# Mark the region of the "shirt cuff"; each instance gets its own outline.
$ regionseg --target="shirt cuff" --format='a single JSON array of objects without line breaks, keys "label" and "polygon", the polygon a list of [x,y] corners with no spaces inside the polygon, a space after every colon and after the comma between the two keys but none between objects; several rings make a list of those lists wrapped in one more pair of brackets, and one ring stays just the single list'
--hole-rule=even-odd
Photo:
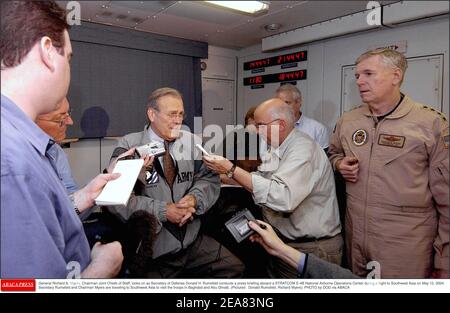
[{"label": "shirt cuff", "polygon": [[159,206],[158,214],[158,218],[160,222],[166,222],[167,220],[166,214],[167,210],[167,202],[163,201],[160,201]]},{"label": "shirt cuff", "polygon": [[297,271],[297,276],[301,278],[303,278],[305,273],[307,264],[308,254],[304,254],[302,253],[300,260],[298,264]]}]

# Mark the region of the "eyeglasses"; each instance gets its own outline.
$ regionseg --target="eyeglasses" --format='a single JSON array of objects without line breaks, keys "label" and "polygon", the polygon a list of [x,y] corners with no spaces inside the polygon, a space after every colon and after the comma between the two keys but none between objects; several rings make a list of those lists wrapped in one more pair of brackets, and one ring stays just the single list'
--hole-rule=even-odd
[{"label": "eyeglasses", "polygon": [[265,123],[257,123],[256,122],[255,127],[258,129],[263,126],[267,126],[276,121],[280,120],[281,119],[276,119],[269,122]]},{"label": "eyeglasses", "polygon": [[57,123],[59,127],[61,127],[65,125],[69,117],[71,117],[72,112],[71,108],[69,111],[65,113],[63,118],[60,120],[54,120],[38,118],[39,119],[37,120],[50,122]]},{"label": "eyeglasses", "polygon": [[178,118],[179,119],[184,120],[185,116],[185,113],[183,112],[176,112],[164,113],[158,110],[156,110],[156,111],[165,115],[169,118],[169,119],[174,120]]}]

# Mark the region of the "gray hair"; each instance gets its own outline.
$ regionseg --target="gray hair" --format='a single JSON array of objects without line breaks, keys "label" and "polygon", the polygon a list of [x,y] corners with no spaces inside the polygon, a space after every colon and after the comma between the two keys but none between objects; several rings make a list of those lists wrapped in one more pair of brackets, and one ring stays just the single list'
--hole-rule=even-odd
[{"label": "gray hair", "polygon": [[379,55],[386,66],[396,69],[397,68],[402,71],[402,79],[401,77],[400,85],[402,84],[405,73],[408,66],[407,60],[405,56],[401,53],[396,51],[389,48],[376,48],[378,49],[373,49],[366,52],[361,55],[357,58],[356,63],[357,64],[373,56]]},{"label": "gray hair", "polygon": [[287,125],[290,127],[294,127],[296,122],[295,115],[294,111],[291,106],[288,105],[284,103],[283,104],[275,107],[270,110],[270,115],[272,120],[279,119],[286,121]]},{"label": "gray hair", "polygon": [[289,83],[281,85],[276,91],[276,94],[283,92],[287,92],[291,94],[296,102],[297,100],[301,101],[302,97],[302,95],[299,89],[295,86]]},{"label": "gray hair", "polygon": [[182,95],[181,94],[178,90],[172,88],[166,87],[165,87],[154,90],[149,97],[147,103],[147,108],[151,108],[156,110],[159,111],[158,102],[159,99],[165,96],[170,95],[177,98],[182,99]]}]

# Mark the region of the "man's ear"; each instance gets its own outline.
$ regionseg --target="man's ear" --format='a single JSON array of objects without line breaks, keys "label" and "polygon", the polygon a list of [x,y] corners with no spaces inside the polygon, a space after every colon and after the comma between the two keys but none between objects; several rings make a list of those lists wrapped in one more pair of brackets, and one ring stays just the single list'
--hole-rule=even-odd
[{"label": "man's ear", "polygon": [[401,69],[397,68],[395,70],[394,68],[393,76],[394,74],[393,83],[395,85],[399,85],[402,79],[403,75],[403,71]]},{"label": "man's ear", "polygon": [[298,104],[299,110],[301,110],[302,104],[302,98],[301,97],[298,101],[300,102]]},{"label": "man's ear", "polygon": [[285,120],[281,119],[279,123],[280,127],[280,131],[284,131],[285,130],[287,126],[287,122]]},{"label": "man's ear", "polygon": [[55,70],[54,59],[56,51],[52,43],[52,39],[47,36],[43,36],[45,37],[42,37],[39,43],[39,50],[41,59],[46,66],[53,72]]},{"label": "man's ear", "polygon": [[150,122],[153,122],[155,119],[155,113],[153,109],[152,108],[148,108],[147,112],[147,116]]}]

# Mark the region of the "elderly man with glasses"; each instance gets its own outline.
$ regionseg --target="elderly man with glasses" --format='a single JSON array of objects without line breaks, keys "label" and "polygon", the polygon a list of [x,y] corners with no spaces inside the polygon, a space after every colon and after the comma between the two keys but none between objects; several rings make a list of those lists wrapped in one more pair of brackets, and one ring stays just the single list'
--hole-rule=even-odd
[{"label": "elderly man with glasses", "polygon": [[[220,174],[226,174],[252,193],[255,203],[261,206],[265,221],[271,224],[281,238],[290,246],[300,251],[313,254],[327,261],[340,264],[342,255],[343,241],[340,233],[341,229],[332,168],[323,149],[312,138],[295,128],[295,116],[292,108],[281,99],[270,99],[259,105],[254,114],[255,125],[259,134],[267,145],[268,149],[264,149],[264,142],[260,149],[268,151],[261,155],[262,163],[256,172],[250,173],[241,168],[234,165],[227,159],[217,156],[204,156],[203,158],[208,168]],[[296,278],[305,263],[305,259],[300,260],[298,272],[285,262],[277,258],[271,258],[268,267],[268,272],[271,277],[278,278]]]},{"label": "elderly man with glasses", "polygon": [[[37,117],[36,122],[39,127],[59,144],[66,138],[67,125],[73,125],[73,121],[70,115],[71,114],[70,105],[66,97],[63,100],[56,110],[46,114],[43,114]],[[60,179],[63,183],[68,193],[71,194],[78,190],[79,188],[77,184],[73,178],[68,160],[62,148],[58,145],[56,145],[55,164],[57,168],[57,173]]]}]

